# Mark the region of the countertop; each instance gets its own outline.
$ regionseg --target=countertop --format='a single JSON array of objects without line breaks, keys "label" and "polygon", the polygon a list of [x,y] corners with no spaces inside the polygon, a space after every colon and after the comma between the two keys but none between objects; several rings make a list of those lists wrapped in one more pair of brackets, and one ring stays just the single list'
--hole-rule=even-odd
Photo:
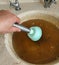
[{"label": "countertop", "polygon": [[[10,4],[0,4],[0,10],[5,9],[5,10],[9,10],[13,13],[17,15],[18,15],[23,12],[31,10],[38,10],[46,12],[49,14],[54,15],[54,16],[57,15],[56,17],[58,17],[59,15],[59,2],[57,2],[56,6],[55,4],[51,5],[51,8],[49,8],[45,9],[42,4],[38,3],[20,3],[21,10],[19,11],[15,11],[13,7],[12,9],[9,5]],[[19,64],[24,65],[20,62],[21,63],[18,63],[11,57],[6,48],[4,42],[4,35],[2,34],[0,34],[0,65],[21,65]]]}]

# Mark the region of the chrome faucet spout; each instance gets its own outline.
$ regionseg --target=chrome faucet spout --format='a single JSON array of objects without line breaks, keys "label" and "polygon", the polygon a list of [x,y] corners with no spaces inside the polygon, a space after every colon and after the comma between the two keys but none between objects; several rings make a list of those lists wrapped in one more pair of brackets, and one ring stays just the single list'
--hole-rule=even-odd
[{"label": "chrome faucet spout", "polygon": [[11,2],[10,0],[10,6],[14,7],[15,9],[15,10],[19,11],[17,10],[21,10],[20,5],[18,1],[19,0],[15,0],[15,2]]}]

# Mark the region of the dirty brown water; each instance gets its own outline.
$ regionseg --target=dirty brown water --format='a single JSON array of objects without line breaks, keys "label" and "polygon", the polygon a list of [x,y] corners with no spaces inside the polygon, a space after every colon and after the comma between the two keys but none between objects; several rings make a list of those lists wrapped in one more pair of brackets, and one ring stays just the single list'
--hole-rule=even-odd
[{"label": "dirty brown water", "polygon": [[30,39],[28,38],[27,33],[23,32],[24,31],[18,32],[14,32],[13,35],[12,40],[14,49],[18,56],[25,61],[30,63],[37,64],[43,64],[51,62],[55,60],[59,57],[59,29],[53,24],[47,21],[38,19],[32,19],[34,20],[29,20],[25,22],[24,22],[21,24],[29,28],[33,26],[38,26],[42,28],[43,34],[40,40],[36,42],[34,42]]}]

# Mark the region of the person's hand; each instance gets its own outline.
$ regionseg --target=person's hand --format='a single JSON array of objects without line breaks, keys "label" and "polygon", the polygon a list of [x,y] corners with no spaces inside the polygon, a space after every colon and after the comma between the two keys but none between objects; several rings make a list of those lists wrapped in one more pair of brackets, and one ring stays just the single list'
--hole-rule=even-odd
[{"label": "person's hand", "polygon": [[20,21],[18,17],[7,10],[0,10],[0,33],[5,33],[12,32],[19,31],[21,30],[15,27],[13,27],[13,25],[15,22],[19,23]]}]

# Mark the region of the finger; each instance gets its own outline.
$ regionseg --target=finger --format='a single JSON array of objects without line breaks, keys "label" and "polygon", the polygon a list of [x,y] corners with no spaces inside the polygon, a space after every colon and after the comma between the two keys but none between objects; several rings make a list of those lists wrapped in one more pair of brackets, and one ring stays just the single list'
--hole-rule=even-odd
[{"label": "finger", "polygon": [[21,30],[19,28],[13,27],[8,31],[11,32],[20,32]]},{"label": "finger", "polygon": [[20,20],[17,16],[16,22],[20,24]]},{"label": "finger", "polygon": [[19,19],[16,15],[15,18],[13,19],[15,19],[14,23],[16,23],[16,22],[20,24],[20,17]]}]

